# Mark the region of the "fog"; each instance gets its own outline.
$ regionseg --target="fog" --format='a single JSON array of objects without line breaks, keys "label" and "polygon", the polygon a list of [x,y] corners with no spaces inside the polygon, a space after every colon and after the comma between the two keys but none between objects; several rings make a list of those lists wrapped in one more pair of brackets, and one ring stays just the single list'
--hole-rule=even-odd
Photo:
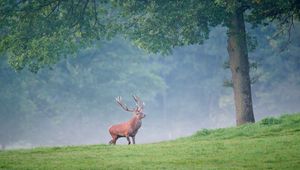
[{"label": "fog", "polygon": [[[115,97],[122,96],[129,107],[135,107],[132,95],[139,95],[146,104],[144,110],[146,117],[136,137],[136,143],[150,143],[178,138],[191,135],[204,128],[208,129],[235,126],[235,114],[232,88],[224,86],[224,81],[231,79],[230,69],[224,68],[228,59],[227,48],[226,29],[220,27],[213,30],[210,35],[210,39],[203,44],[177,48],[170,55],[149,54],[135,47],[128,41],[118,37],[108,42],[96,42],[94,46],[83,50],[76,56],[70,56],[50,68],[44,68],[35,74],[25,70],[16,72],[8,66],[5,56],[1,58],[0,79],[0,144],[7,149],[43,146],[84,145],[93,144],[107,144],[110,139],[108,131],[109,126],[129,120],[132,116],[130,112],[125,112],[115,101]],[[299,23],[295,23],[295,27],[291,33],[291,37],[285,34],[275,38],[271,37],[276,31],[273,25],[260,29],[249,30],[252,36],[256,38],[257,45],[255,49],[249,53],[249,57],[254,66],[251,70],[251,76],[258,79],[252,86],[253,105],[256,122],[267,116],[273,116],[300,111],[300,31]],[[124,144],[128,142],[124,138],[118,140],[118,144]]]}]

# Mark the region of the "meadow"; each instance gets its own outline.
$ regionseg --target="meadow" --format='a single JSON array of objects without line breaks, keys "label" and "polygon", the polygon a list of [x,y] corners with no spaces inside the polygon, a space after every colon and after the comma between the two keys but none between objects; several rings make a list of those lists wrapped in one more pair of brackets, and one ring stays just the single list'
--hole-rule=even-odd
[{"label": "meadow", "polygon": [[149,144],[125,145],[100,145],[78,146],[56,147],[44,147],[29,149],[21,149],[0,151],[0,169],[5,169],[9,170],[14,169],[80,169],[300,169],[300,113],[295,113],[296,114],[286,115],[277,118],[273,117],[266,118],[254,124],[248,124],[236,127],[209,130],[204,128],[191,136],[177,139],[177,140]]}]

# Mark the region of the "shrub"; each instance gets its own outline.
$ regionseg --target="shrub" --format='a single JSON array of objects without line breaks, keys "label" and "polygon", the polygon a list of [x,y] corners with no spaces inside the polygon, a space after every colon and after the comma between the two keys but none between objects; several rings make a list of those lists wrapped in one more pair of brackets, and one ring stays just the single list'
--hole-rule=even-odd
[{"label": "shrub", "polygon": [[206,136],[212,133],[211,132],[211,131],[207,129],[203,129],[201,130],[196,133],[196,136]]},{"label": "shrub", "polygon": [[280,119],[272,117],[267,117],[269,118],[262,119],[260,123],[262,125],[270,125],[279,124],[283,121]]}]

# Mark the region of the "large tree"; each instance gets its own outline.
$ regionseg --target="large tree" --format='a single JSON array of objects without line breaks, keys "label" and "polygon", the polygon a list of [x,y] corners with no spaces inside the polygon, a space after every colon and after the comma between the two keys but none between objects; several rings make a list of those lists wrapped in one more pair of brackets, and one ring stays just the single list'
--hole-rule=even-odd
[{"label": "large tree", "polygon": [[27,67],[33,71],[37,71],[41,67],[55,63],[63,56],[76,52],[78,48],[89,45],[92,40],[103,38],[109,38],[119,33],[132,40],[137,46],[151,52],[169,53],[174,47],[195,44],[202,44],[208,38],[211,28],[219,25],[227,27],[229,61],[231,70],[236,110],[236,119],[238,125],[249,122],[254,122],[254,117],[252,105],[247,42],[245,26],[246,21],[253,24],[254,26],[271,22],[278,19],[281,24],[292,23],[294,18],[299,19],[300,7],[298,0],[266,0],[262,1],[258,0],[207,0],[167,1],[155,0],[151,1],[125,0],[120,1],[116,0],[93,1],[87,0],[83,1],[79,0],[66,1],[58,0],[31,1],[23,0],[21,1],[1,1],[0,6],[0,53],[8,56],[11,66],[18,70]]},{"label": "large tree", "polygon": [[279,20],[282,27],[285,24],[292,25],[294,17],[299,20],[299,4],[296,0],[284,1],[272,1],[268,0],[264,1],[253,0],[253,1],[234,0],[222,1],[224,0],[178,1],[136,1],[128,0],[117,3],[120,7],[119,23],[124,27],[124,34],[138,46],[152,52],[170,52],[174,47],[179,46],[195,44],[202,44],[204,40],[209,38],[209,33],[212,27],[220,25],[227,27],[227,31],[228,41],[227,48],[229,56],[229,64],[232,75],[232,83],[234,95],[236,114],[236,121],[237,125],[255,121],[252,104],[251,85],[251,80],[249,74],[249,64],[247,44],[247,35],[245,25],[246,21],[256,26],[263,23],[265,24],[269,23],[273,20]]}]

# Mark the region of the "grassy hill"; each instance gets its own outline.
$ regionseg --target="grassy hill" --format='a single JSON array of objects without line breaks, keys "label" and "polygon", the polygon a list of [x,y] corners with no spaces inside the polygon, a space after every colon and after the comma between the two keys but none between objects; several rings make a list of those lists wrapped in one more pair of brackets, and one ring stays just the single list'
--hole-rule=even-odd
[{"label": "grassy hill", "polygon": [[300,113],[291,115],[285,115],[278,118],[267,118],[257,123],[244,125],[239,127],[211,130],[201,130],[192,136],[171,141],[151,144],[131,145],[118,145],[114,146],[108,145],[78,146],[26,149],[16,150],[0,151],[0,169],[94,169],[300,169]]}]

